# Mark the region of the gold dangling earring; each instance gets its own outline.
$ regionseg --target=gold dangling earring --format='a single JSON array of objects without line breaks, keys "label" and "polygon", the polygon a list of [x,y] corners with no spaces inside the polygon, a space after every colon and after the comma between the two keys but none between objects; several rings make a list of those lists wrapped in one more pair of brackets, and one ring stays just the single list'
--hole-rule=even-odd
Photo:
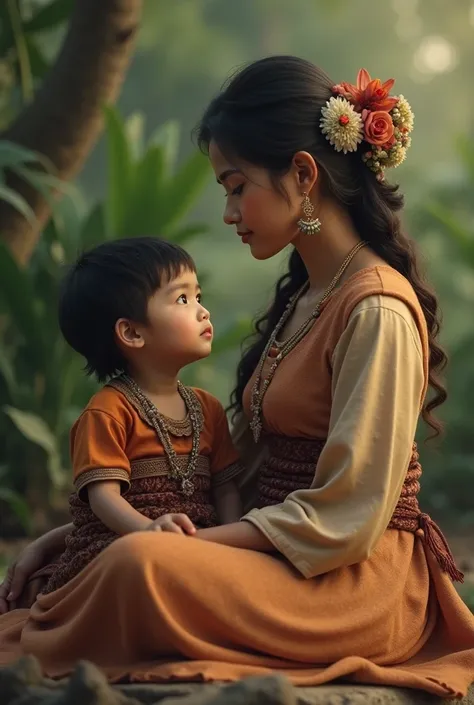
[{"label": "gold dangling earring", "polygon": [[299,219],[297,224],[301,232],[307,235],[315,235],[321,230],[321,223],[318,218],[314,219],[311,217],[314,211],[314,207],[307,193],[303,193],[304,199],[302,205],[302,209],[304,214],[303,218]]}]

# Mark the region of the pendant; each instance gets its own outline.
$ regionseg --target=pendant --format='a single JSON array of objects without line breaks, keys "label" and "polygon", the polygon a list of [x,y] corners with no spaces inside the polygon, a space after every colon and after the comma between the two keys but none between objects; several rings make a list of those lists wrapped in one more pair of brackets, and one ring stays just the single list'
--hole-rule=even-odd
[{"label": "pendant", "polygon": [[191,497],[194,492],[194,485],[192,481],[187,478],[186,478],[181,481],[181,489],[183,493],[186,497]]}]

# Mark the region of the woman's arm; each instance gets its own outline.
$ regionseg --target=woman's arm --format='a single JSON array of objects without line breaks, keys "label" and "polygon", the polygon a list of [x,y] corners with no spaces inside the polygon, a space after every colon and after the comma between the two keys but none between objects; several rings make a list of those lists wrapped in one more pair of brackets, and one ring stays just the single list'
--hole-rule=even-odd
[{"label": "woman's arm", "polygon": [[293,491],[282,504],[252,510],[242,520],[252,523],[307,578],[367,559],[388,525],[399,498],[408,467],[425,385],[425,375],[420,337],[409,307],[399,300],[388,296],[372,296],[364,300],[356,307],[338,344],[333,359],[332,408],[327,442],[320,456],[311,489]]},{"label": "woman's arm", "polygon": [[[65,539],[72,529],[72,523],[54,529],[44,534],[28,545],[8,568],[4,579],[0,586],[0,615],[5,613],[15,608],[17,599],[24,594],[26,586],[33,574],[47,566],[56,555],[62,553],[65,547]],[[29,606],[34,600],[42,585],[41,580],[33,590],[25,606]]]},{"label": "woman's arm", "polygon": [[74,524],[70,523],[53,529],[44,534],[36,539],[30,546],[37,546],[44,556],[45,560],[49,560],[56,555],[64,551],[66,538],[71,532]]},{"label": "woman's arm", "polygon": [[255,526],[247,522],[240,522],[226,525],[198,530],[195,535],[196,538],[238,548],[247,549],[262,552],[272,552],[276,551],[274,544]]},{"label": "woman's arm", "polygon": [[216,510],[219,520],[221,524],[228,524],[239,521],[243,514],[242,503],[237,485],[235,480],[230,480],[220,484],[213,488],[213,497]]}]

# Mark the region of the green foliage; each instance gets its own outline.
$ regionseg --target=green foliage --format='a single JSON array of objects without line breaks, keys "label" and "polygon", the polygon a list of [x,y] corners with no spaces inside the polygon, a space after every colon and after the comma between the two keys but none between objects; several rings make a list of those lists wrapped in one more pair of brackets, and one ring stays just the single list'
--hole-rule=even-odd
[{"label": "green foliage", "polygon": [[[14,514],[26,534],[30,534],[32,526],[31,517],[27,503],[20,494],[5,486],[0,485],[0,502],[9,507]],[[3,480],[4,469],[0,467],[0,481]],[[1,563],[0,565],[0,581],[1,577]]]},{"label": "green foliage", "polygon": [[108,238],[149,234],[157,234],[181,243],[207,230],[206,226],[183,226],[182,221],[202,191],[210,175],[210,167],[207,159],[199,152],[193,153],[181,166],[177,167],[177,156],[180,137],[178,124],[174,122],[167,123],[153,134],[144,150],[143,145],[144,124],[133,116],[130,123],[124,124],[114,108],[107,108],[105,112],[107,129],[108,159],[108,189],[102,217]]},{"label": "green foliage", "polygon": [[52,2],[39,8],[25,24],[25,29],[27,33],[33,35],[39,32],[49,31],[67,20],[74,6],[74,0],[53,0]]},{"label": "green foliage", "polygon": [[74,4],[73,0],[53,0],[48,4],[40,4],[30,3],[29,12],[25,12],[24,7],[25,3],[21,3],[17,0],[5,0],[0,6],[0,57],[7,58],[15,74],[19,77],[24,99],[31,99],[35,81],[42,79],[49,67],[49,62],[40,40],[43,33],[52,31],[62,24],[69,17]]},{"label": "green foliage", "polygon": [[30,150],[5,140],[0,140],[0,200],[6,201],[22,214],[30,222],[34,222],[34,215],[26,200],[13,189],[7,185],[7,172],[12,172],[44,194],[46,198],[51,199],[51,189],[56,189],[63,192],[67,187],[51,173],[51,167],[42,156]]},{"label": "green foliage", "polygon": [[[0,295],[3,305],[2,328],[0,332],[0,405],[2,414],[0,418],[0,462],[5,469],[1,488],[24,498],[33,512],[39,511],[50,502],[54,504],[55,498],[65,485],[61,455],[66,449],[62,444],[65,438],[74,389],[66,383],[74,370],[77,379],[81,369],[75,357],[61,339],[56,322],[56,308],[57,286],[60,274],[60,263],[55,260],[45,238],[27,269],[20,269],[4,244],[0,245]],[[10,502],[10,506],[18,512],[18,503]],[[8,498],[3,494],[3,502]]]},{"label": "green foliage", "polygon": [[474,583],[468,583],[460,587],[459,591],[461,596],[468,607],[474,614]]},{"label": "green foliage", "polygon": [[472,193],[474,189],[474,140],[463,137],[457,141],[459,160],[462,169],[459,180],[454,183],[443,183],[429,194],[425,204],[417,209],[418,213],[415,223],[419,230],[430,233],[431,242],[439,242],[440,252],[433,265],[433,272],[438,291],[447,293],[443,296],[445,312],[444,318],[448,333],[443,343],[448,343],[449,363],[447,374],[448,400],[440,413],[445,426],[445,437],[440,448],[431,451],[428,446],[422,451],[427,471],[424,476],[424,501],[435,511],[445,514],[459,523],[470,526],[474,524],[474,514],[471,495],[466,490],[474,480],[474,437],[472,431],[472,400],[474,393],[474,367],[473,363],[474,329],[472,313],[474,306],[474,213],[472,201]]}]

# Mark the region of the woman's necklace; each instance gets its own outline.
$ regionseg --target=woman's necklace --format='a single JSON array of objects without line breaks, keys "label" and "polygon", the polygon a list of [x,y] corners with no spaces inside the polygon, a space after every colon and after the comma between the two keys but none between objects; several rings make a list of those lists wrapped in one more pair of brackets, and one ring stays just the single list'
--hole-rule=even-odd
[{"label": "woman's necklace", "polygon": [[[359,242],[348,254],[321,298],[310,315],[297,330],[294,334],[289,337],[284,343],[277,344],[276,339],[279,333],[293,312],[299,299],[308,286],[308,281],[303,285],[290,300],[285,310],[269,338],[258,364],[255,381],[252,387],[250,406],[252,417],[250,425],[256,444],[260,438],[263,426],[262,411],[263,399],[280,363],[307,334],[320,314],[321,307],[331,294],[354,257],[367,243]],[[263,367],[268,356],[275,358],[266,378],[262,381]]]},{"label": "woman's necklace", "polygon": [[182,468],[177,454],[172,444],[168,430],[165,418],[132,378],[124,374],[120,378],[143,409],[146,416],[156,432],[165,452],[170,471],[170,476],[180,483],[182,492],[188,498],[194,493],[194,484],[192,480],[195,473],[199,455],[200,439],[204,421],[201,406],[197,397],[192,390],[178,381],[178,391],[184,402],[189,416],[192,432],[192,446],[187,467]]}]

